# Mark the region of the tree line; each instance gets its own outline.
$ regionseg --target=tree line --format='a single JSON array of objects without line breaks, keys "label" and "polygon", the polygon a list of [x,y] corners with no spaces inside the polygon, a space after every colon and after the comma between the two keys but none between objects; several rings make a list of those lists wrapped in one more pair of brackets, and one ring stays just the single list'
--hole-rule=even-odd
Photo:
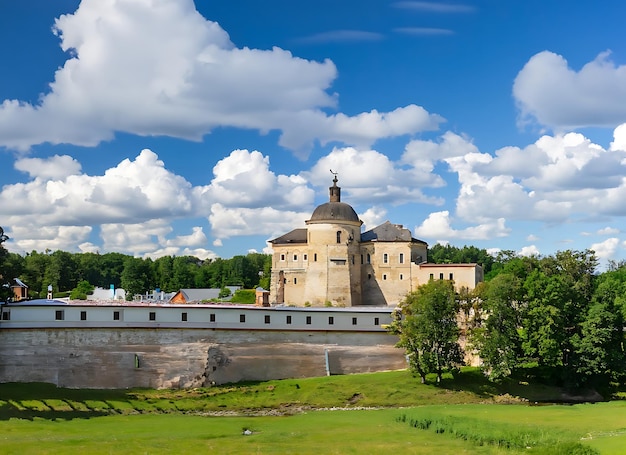
[{"label": "tree line", "polygon": [[128,298],[158,288],[166,292],[173,292],[188,288],[220,288],[231,285],[239,285],[246,289],[250,289],[260,286],[267,289],[269,285],[271,262],[271,255],[256,253],[241,255],[228,259],[221,258],[202,260],[192,256],[164,256],[157,259],[144,259],[118,253],[72,253],[61,251],[30,252],[23,255],[8,252],[1,244],[8,239],[0,227],[0,300],[3,301],[11,295],[9,287],[14,284],[13,278],[20,278],[29,288],[29,296],[33,298],[46,298],[48,286],[52,285],[54,295],[69,293],[74,289],[87,290],[86,282],[92,287],[108,288],[112,285],[116,288],[124,288]]},{"label": "tree line", "polygon": [[427,373],[435,373],[439,381],[443,372],[457,369],[463,362],[463,353],[459,344],[459,335],[466,335],[468,342],[466,348],[479,355],[485,375],[495,381],[524,377],[570,388],[594,388],[601,390],[626,379],[626,356],[624,348],[624,321],[626,317],[626,264],[612,262],[606,272],[597,273],[598,262],[593,251],[568,251],[549,256],[520,257],[506,251],[495,257],[488,279],[473,290],[455,290],[453,283],[446,280],[431,281],[421,286],[402,301],[390,330],[400,336],[398,346],[404,348],[409,356],[410,366],[425,382]]}]

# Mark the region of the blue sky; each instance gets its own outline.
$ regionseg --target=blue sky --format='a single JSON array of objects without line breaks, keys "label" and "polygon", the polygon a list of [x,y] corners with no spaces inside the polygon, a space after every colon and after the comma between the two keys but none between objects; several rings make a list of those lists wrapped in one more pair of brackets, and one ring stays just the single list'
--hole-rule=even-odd
[{"label": "blue sky", "polygon": [[387,220],[407,227],[421,240],[546,255],[564,249],[594,249],[601,259],[625,259],[626,165],[626,40],[622,19],[626,13],[624,2],[515,1],[485,0],[454,2],[359,0],[300,2],[288,1],[90,0],[29,1],[0,3],[0,225],[11,238],[5,246],[17,253],[48,250],[118,252],[144,257],[191,254],[203,258],[267,251],[267,240],[304,225],[317,204],[327,201],[332,169],[338,172],[343,201],[352,204],[368,230]]}]

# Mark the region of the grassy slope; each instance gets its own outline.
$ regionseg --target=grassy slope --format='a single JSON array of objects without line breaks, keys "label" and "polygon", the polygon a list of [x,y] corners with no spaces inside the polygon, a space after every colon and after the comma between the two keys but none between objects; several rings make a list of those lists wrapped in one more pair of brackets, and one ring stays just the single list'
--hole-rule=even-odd
[{"label": "grassy slope", "polygon": [[[513,384],[497,387],[486,381],[474,370],[469,369],[455,379],[449,378],[440,386],[422,385],[406,371],[370,374],[287,380],[190,390],[82,390],[60,389],[44,384],[0,384],[0,452],[5,453],[188,453],[211,450],[220,453],[451,453],[512,453],[496,446],[489,438],[515,439],[521,433],[524,438],[534,435],[550,447],[568,441],[576,443],[583,438],[585,446],[598,448],[603,453],[621,453],[626,444],[626,403],[621,401],[570,406],[515,406],[493,405],[499,402],[519,402],[513,395],[535,402],[555,395],[559,392],[550,388]],[[427,419],[436,423],[428,430],[419,430],[397,420],[402,416],[406,419]],[[364,411],[315,411],[311,408],[333,408],[383,407],[402,408]],[[488,445],[481,446],[464,440],[462,433],[468,429],[471,434],[487,438]],[[239,414],[234,417],[205,417],[209,414]],[[251,436],[241,436],[244,427],[255,431]],[[267,415],[279,412],[282,416]]]}]

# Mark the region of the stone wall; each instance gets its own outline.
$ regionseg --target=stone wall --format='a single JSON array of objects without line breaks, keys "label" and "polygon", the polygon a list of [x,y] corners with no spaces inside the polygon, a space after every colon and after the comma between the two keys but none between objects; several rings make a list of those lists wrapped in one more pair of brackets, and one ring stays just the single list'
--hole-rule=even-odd
[{"label": "stone wall", "polygon": [[331,374],[343,374],[401,369],[406,367],[403,351],[394,347],[397,338],[386,333],[344,332],[317,332],[192,329],[131,329],[127,328],[87,329],[66,328],[62,329],[0,329],[0,382],[48,382],[64,387],[87,388],[119,388],[142,387],[163,388],[196,387],[250,380],[261,380],[321,376],[326,375],[328,365]]}]

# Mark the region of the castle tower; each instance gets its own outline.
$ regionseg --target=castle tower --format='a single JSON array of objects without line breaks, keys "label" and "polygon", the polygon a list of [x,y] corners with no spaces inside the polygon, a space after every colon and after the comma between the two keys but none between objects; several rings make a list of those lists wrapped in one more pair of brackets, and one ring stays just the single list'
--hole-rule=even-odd
[{"label": "castle tower", "polygon": [[362,223],[353,208],[348,204],[341,202],[341,189],[337,184],[338,180],[336,173],[332,185],[329,189],[329,202],[319,205],[307,221],[305,229],[297,229],[271,241],[274,247],[270,302],[300,305],[324,306],[328,301],[334,305],[352,306],[361,304],[361,288],[360,231]]}]

